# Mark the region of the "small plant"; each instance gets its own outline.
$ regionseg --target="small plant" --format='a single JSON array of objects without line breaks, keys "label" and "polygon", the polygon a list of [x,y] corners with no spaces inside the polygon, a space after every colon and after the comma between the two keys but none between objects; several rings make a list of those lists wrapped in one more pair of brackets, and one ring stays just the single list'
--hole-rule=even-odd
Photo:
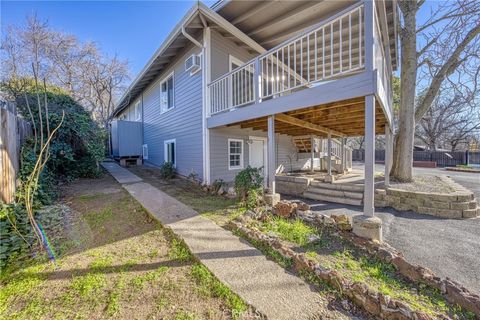
[{"label": "small plant", "polygon": [[[261,168],[253,168],[247,165],[247,168],[241,171],[236,175],[235,180],[235,189],[237,194],[242,200],[246,202],[247,206],[250,205],[254,205],[257,201],[260,190],[262,188],[263,178],[261,174]],[[252,199],[248,199],[250,196]]]},{"label": "small plant", "polygon": [[163,162],[165,163],[161,165],[160,170],[160,175],[162,179],[168,180],[174,178],[175,174],[175,168],[172,162]]},{"label": "small plant", "polygon": [[192,172],[188,175],[187,179],[193,183],[198,183],[199,179],[199,177],[197,173],[192,169]]},{"label": "small plant", "polygon": [[216,179],[212,184],[213,191],[216,193],[220,190],[220,188],[224,187],[227,184],[222,180],[224,179]]},{"label": "small plant", "polygon": [[246,200],[245,201],[245,205],[246,209],[251,210],[252,210],[260,205],[261,199],[260,195],[261,191],[261,189],[253,189],[248,191]]}]

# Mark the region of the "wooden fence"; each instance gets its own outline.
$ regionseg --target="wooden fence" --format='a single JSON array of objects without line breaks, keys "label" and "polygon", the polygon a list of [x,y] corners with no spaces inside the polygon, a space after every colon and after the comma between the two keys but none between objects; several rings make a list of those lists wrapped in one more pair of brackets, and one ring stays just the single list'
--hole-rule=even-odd
[{"label": "wooden fence", "polygon": [[16,188],[16,176],[19,170],[20,162],[20,149],[22,142],[32,133],[31,124],[17,115],[15,104],[0,100],[0,179],[0,191],[1,201],[5,203],[9,203],[13,202]]},{"label": "wooden fence", "polygon": [[[467,164],[467,156],[468,158],[468,164],[480,164],[480,152],[474,152],[460,151],[456,152],[434,151],[414,151],[413,155],[414,161],[425,161],[436,162],[438,167],[448,167]],[[353,161],[364,161],[365,151],[362,149],[354,149],[352,155]],[[385,162],[385,150],[375,150],[375,162]]]}]

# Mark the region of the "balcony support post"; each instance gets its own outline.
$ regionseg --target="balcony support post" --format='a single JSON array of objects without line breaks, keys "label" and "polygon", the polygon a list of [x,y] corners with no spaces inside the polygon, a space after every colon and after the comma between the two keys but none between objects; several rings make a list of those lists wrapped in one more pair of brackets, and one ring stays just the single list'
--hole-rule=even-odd
[{"label": "balcony support post", "polygon": [[332,155],[331,151],[332,145],[331,131],[328,132],[327,149],[327,164],[328,176],[332,177],[332,166],[331,159]]},{"label": "balcony support post", "polygon": [[275,115],[269,115],[267,120],[268,126],[267,151],[267,170],[268,188],[268,192],[264,195],[264,199],[267,204],[273,206],[280,201],[280,195],[276,193],[275,186],[276,162],[276,153],[275,130]]},{"label": "balcony support post", "polygon": [[268,162],[267,160],[268,172],[268,185],[270,193],[274,194],[275,192],[275,135],[275,116],[271,114],[268,118],[268,149],[267,154]]},{"label": "balcony support post", "polygon": [[314,164],[315,148],[315,140],[313,135],[311,135],[311,160],[311,165],[310,169],[313,174],[314,171]]},{"label": "balcony support post", "polygon": [[346,157],[345,139],[343,136],[341,139],[341,158],[342,174],[345,172],[346,168],[346,163],[345,165]]},{"label": "balcony support post", "polygon": [[365,96],[365,170],[364,210],[364,214],[368,216],[374,216],[374,185],[375,163],[375,99],[374,95]]},{"label": "balcony support post", "polygon": [[393,144],[392,133],[389,125],[387,123],[385,126],[385,162],[384,183],[385,187],[388,187],[390,183],[390,174],[392,163],[392,158]]}]

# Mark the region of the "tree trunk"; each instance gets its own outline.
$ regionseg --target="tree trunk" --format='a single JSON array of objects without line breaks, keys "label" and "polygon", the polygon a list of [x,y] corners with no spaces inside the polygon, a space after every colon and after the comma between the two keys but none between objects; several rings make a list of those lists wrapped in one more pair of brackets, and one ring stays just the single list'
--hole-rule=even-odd
[{"label": "tree trunk", "polygon": [[402,1],[399,4],[403,13],[404,21],[404,28],[400,31],[401,41],[401,82],[399,117],[397,134],[395,137],[395,145],[393,159],[392,176],[399,181],[412,181],[413,151],[414,143],[415,121],[415,94],[417,67],[416,36],[416,1]]}]

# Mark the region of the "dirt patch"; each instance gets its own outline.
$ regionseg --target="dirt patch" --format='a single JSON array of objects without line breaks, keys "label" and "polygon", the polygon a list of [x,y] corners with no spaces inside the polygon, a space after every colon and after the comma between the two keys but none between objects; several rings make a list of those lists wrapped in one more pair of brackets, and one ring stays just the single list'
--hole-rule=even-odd
[{"label": "dirt patch", "polygon": [[[66,232],[61,244],[52,239],[58,254],[56,265],[35,261],[17,271],[2,275],[0,279],[0,318],[37,319],[69,318],[88,319],[102,319],[106,318],[125,319],[230,319],[235,314],[240,314],[240,318],[248,318],[253,313],[244,303],[210,274],[202,265],[195,261],[183,243],[175,239],[169,230],[165,229],[150,217],[140,205],[107,174],[99,179],[83,179],[62,187],[63,200],[70,208],[65,227]],[[209,282],[199,280],[198,269]]]},{"label": "dirt patch", "polygon": [[421,176],[415,176],[413,182],[405,183],[400,182],[396,181],[391,181],[390,185],[391,187],[407,191],[419,192],[442,193],[450,193],[456,191],[448,182],[444,181],[441,177],[432,175],[423,175]]}]

